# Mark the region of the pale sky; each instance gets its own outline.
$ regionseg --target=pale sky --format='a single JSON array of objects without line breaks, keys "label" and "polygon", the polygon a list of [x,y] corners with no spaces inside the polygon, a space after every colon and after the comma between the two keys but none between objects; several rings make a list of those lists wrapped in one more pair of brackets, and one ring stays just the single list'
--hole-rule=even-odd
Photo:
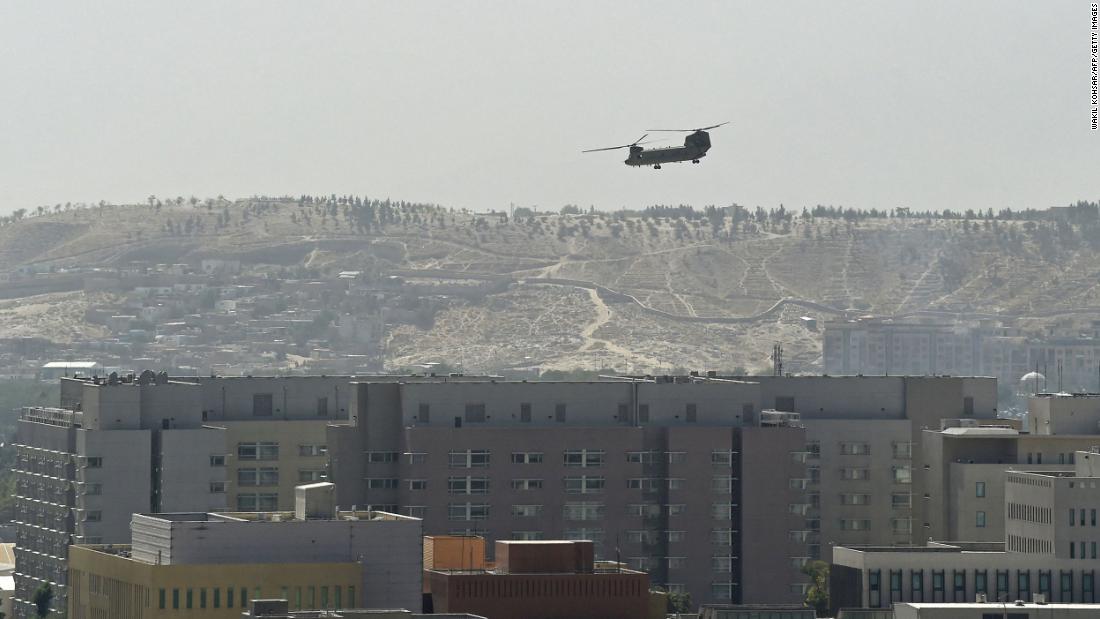
[{"label": "pale sky", "polygon": [[[147,195],[188,197],[350,193],[478,209],[507,208],[510,203],[555,210],[568,203],[610,209],[662,203],[812,206],[959,208],[1044,207],[1100,197],[1100,132],[1090,131],[1089,1],[644,2],[542,1],[333,2],[217,1],[50,2],[3,0],[0,11],[0,212],[68,201],[143,201]],[[580,154],[583,149],[630,143],[651,127],[702,126],[732,120],[712,133],[713,148],[700,165],[672,164],[658,170],[623,166],[626,151]]]}]

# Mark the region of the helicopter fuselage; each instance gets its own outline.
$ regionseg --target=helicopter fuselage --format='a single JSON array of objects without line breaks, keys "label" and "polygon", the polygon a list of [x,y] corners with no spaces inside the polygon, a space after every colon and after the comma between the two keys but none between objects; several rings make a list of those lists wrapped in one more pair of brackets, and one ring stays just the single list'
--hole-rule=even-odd
[{"label": "helicopter fuselage", "polygon": [[706,131],[696,131],[685,138],[683,146],[649,149],[645,149],[640,146],[631,147],[628,158],[623,162],[630,166],[658,166],[664,163],[690,161],[697,162],[704,157],[711,146],[709,135]]}]

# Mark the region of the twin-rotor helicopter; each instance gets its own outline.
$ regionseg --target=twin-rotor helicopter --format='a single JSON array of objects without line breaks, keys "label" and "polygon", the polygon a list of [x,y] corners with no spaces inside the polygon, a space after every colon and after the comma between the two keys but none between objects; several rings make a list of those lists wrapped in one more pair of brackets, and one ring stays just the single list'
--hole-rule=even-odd
[{"label": "twin-rotor helicopter", "polygon": [[661,169],[663,163],[668,163],[690,161],[694,164],[700,163],[700,159],[705,156],[711,145],[708,130],[728,124],[729,121],[715,125],[694,129],[647,129],[646,132],[686,132],[690,134],[685,137],[683,146],[643,149],[642,144],[649,133],[644,135],[633,143],[619,146],[586,150],[583,153],[613,150],[628,148],[630,153],[624,163],[629,166],[651,166],[655,169]]}]

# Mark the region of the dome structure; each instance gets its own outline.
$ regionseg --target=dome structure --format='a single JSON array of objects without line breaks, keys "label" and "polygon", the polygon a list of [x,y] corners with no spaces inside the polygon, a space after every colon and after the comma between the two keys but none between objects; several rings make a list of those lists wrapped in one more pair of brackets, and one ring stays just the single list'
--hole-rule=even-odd
[{"label": "dome structure", "polygon": [[1018,383],[1017,390],[1018,394],[1030,394],[1037,393],[1046,386],[1046,377],[1042,374],[1036,371],[1032,371],[1021,377]]}]

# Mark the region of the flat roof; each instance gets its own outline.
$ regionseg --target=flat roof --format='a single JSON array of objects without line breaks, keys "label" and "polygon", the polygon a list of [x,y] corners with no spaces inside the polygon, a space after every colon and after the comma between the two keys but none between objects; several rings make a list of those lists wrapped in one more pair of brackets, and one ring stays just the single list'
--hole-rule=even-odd
[{"label": "flat roof", "polygon": [[1039,604],[1032,602],[1026,602],[1018,603],[1014,601],[1002,602],[991,602],[984,603],[971,602],[963,603],[956,603],[934,602],[929,603],[917,602],[894,602],[894,604],[919,609],[991,609],[995,608],[999,611],[1003,606],[1008,608],[1045,609],[1052,611],[1063,610],[1089,610],[1100,613],[1100,604],[1070,603],[1051,603]]}]

